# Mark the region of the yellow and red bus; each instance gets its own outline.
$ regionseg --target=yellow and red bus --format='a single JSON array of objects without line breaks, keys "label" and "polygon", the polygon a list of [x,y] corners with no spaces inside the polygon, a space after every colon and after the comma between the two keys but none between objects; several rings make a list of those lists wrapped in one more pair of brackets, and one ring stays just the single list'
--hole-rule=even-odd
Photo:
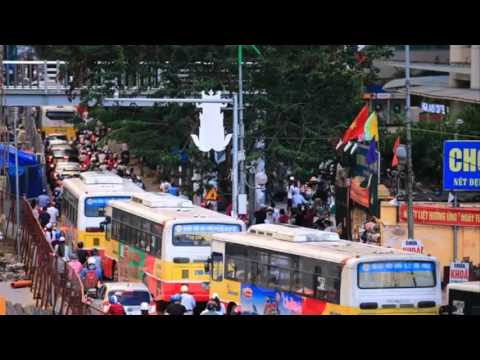
[{"label": "yellow and red bus", "polygon": [[67,136],[68,140],[73,141],[75,137],[74,119],[77,113],[76,107],[72,106],[42,106],[39,113],[40,119],[41,131],[47,136],[51,134],[63,134]]},{"label": "yellow and red bus", "polygon": [[[105,241],[105,231],[101,229],[101,225],[105,220],[105,210],[109,203],[115,200],[128,201],[134,193],[141,193],[144,191],[132,182],[121,177],[111,172],[105,171],[93,171],[81,173],[79,178],[71,178],[63,181],[63,191],[61,203],[62,216],[61,225],[66,234],[66,239],[69,244],[75,244],[82,241],[86,250],[97,248],[102,255],[107,249],[105,248],[110,244]],[[105,273],[106,278],[111,277],[111,274]],[[105,267],[108,269],[110,264],[107,263]]]},{"label": "yellow and red bus", "polygon": [[439,263],[435,258],[351,241],[340,240],[337,234],[289,225],[276,225],[265,224],[252,226],[247,233],[230,233],[213,235],[210,258],[207,263],[211,274],[210,291],[219,295],[228,312],[238,305],[246,314],[275,315],[408,314],[416,315],[425,314],[437,315],[441,302],[441,285]]},{"label": "yellow and red bus", "polygon": [[119,281],[143,281],[149,288],[157,302],[169,302],[172,295],[179,293],[182,284],[188,284],[190,292],[198,302],[207,302],[209,295],[209,277],[205,270],[205,262],[209,256],[211,236],[215,233],[224,232],[240,232],[245,230],[244,223],[231,217],[193,205],[191,201],[167,194],[145,193],[133,195],[131,200],[111,203],[108,212],[107,240],[110,244],[106,254],[113,262],[112,272],[116,274],[115,279]]}]

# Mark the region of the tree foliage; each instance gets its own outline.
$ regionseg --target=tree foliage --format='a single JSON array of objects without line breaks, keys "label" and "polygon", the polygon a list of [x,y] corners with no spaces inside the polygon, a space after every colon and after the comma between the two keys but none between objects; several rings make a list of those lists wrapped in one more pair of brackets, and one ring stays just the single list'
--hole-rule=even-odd
[{"label": "tree foliage", "polygon": [[[269,172],[274,172],[280,163],[297,173],[303,172],[313,172],[322,160],[335,156],[331,141],[342,134],[362,105],[363,85],[375,79],[376,71],[372,64],[375,59],[391,55],[390,46],[370,46],[364,50],[366,57],[360,63],[356,57],[357,47],[348,45],[304,45],[275,46],[263,45],[259,47],[262,57],[244,50],[245,61],[244,72],[246,141],[247,155],[254,159],[260,154],[255,144],[261,139],[265,144],[264,154]],[[37,53],[41,58],[66,60],[74,75],[74,86],[85,85],[88,89],[81,95],[85,101],[94,97],[111,96],[116,85],[121,91],[127,76],[130,80],[135,73],[148,74],[154,67],[162,70],[162,88],[153,96],[160,97],[197,97],[202,90],[222,91],[228,94],[238,91],[237,46],[189,45],[171,45],[57,46],[36,46]],[[193,106],[170,106],[151,109],[95,109],[96,116],[115,130],[113,136],[128,143],[135,153],[145,156],[154,164],[159,163],[177,166],[179,161],[178,156],[171,155],[178,149],[188,150],[192,160],[213,166],[210,160],[201,156],[190,141],[190,134],[195,133],[198,126],[198,116]],[[227,112],[225,122],[227,130],[231,127],[231,113]]]}]

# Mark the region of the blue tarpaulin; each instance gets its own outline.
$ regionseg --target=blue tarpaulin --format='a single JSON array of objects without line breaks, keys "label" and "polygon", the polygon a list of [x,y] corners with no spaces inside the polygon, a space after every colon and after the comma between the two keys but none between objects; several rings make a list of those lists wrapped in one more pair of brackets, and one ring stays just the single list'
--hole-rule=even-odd
[{"label": "blue tarpaulin", "polygon": [[[37,197],[38,195],[42,193],[43,187],[43,166],[39,163],[34,154],[29,153],[22,151],[18,151],[19,175],[20,195],[24,194],[29,198]],[[8,146],[8,169],[10,189],[12,193],[16,193],[15,184],[15,176],[16,172],[15,163],[15,148],[12,146]],[[0,167],[3,167],[6,156],[4,156],[5,152],[5,145],[0,144]]]}]

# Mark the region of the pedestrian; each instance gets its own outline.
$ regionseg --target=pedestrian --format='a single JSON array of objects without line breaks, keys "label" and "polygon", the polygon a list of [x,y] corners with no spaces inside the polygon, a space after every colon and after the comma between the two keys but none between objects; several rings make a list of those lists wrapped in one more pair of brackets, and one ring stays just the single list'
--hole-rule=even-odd
[{"label": "pedestrian", "polygon": [[109,309],[108,307],[107,315],[111,315],[118,316],[126,315],[125,310],[122,304],[119,303],[118,298],[116,295],[112,295],[109,299]]},{"label": "pedestrian", "polygon": [[177,187],[176,186],[174,182],[173,181],[168,191],[168,193],[175,196],[179,196],[179,192]]},{"label": "pedestrian", "polygon": [[53,224],[49,223],[45,226],[44,230],[44,234],[47,241],[47,242],[52,243],[53,239],[52,229],[52,225]]},{"label": "pedestrian", "polygon": [[281,224],[288,224],[289,222],[289,217],[286,213],[285,209],[280,209],[280,216],[278,222]]},{"label": "pedestrian", "polygon": [[267,217],[267,207],[264,205],[262,205],[261,208],[254,213],[255,220],[255,224],[264,224]]},{"label": "pedestrian", "polygon": [[102,263],[101,257],[98,255],[98,251],[95,247],[92,252],[92,257],[95,259],[97,271],[99,279],[100,280],[104,279],[103,278],[103,274]]},{"label": "pedestrian", "polygon": [[70,256],[70,260],[68,263],[68,264],[74,272],[78,275],[80,275],[80,273],[83,268],[83,266],[79,260],[77,254],[73,253]]},{"label": "pedestrian", "polygon": [[337,231],[336,227],[334,227],[332,222],[328,219],[324,221],[325,226],[325,230],[323,231],[329,232],[336,233]]},{"label": "pedestrian", "polygon": [[60,237],[58,244],[55,245],[54,250],[56,255],[61,258],[65,261],[69,261],[69,249],[65,242],[65,237],[61,236],[63,237]]},{"label": "pedestrian", "polygon": [[194,310],[196,306],[196,302],[194,297],[189,293],[189,289],[187,285],[185,285],[185,284],[181,286],[180,292],[181,300],[181,304],[185,307],[186,311],[185,315],[193,315]]},{"label": "pedestrian", "polygon": [[293,209],[297,209],[301,206],[307,203],[305,199],[301,193],[298,187],[297,187],[292,191],[294,191],[292,201],[292,205]]},{"label": "pedestrian", "polygon": [[77,253],[78,259],[82,265],[85,265],[87,261],[88,257],[87,251],[84,249],[84,245],[83,242],[79,241],[77,245]]},{"label": "pedestrian", "polygon": [[48,196],[47,191],[48,190],[44,189],[43,188],[41,196],[40,194],[37,199],[39,207],[43,208],[47,207],[50,201],[50,197]]},{"label": "pedestrian", "polygon": [[39,218],[39,213],[40,215],[38,204],[36,199],[33,199],[31,202],[31,206],[33,215],[37,221]]},{"label": "pedestrian", "polygon": [[57,224],[58,223],[59,211],[56,207],[54,202],[53,201],[49,203],[49,204],[46,211],[47,211],[50,216],[50,223],[55,224]]},{"label": "pedestrian", "polygon": [[96,296],[96,292],[98,288],[99,279],[98,274],[95,263],[95,259],[93,257],[89,257],[87,261],[87,267],[82,269],[80,273],[80,277],[83,282],[85,292],[90,292],[88,291],[94,290]]},{"label": "pedestrian", "polygon": [[287,192],[287,211],[291,212],[293,203],[293,191],[295,186],[294,185],[294,179],[295,178],[291,177],[288,185]]},{"label": "pedestrian", "polygon": [[49,222],[50,224],[50,215],[47,211],[47,209],[48,208],[44,207],[39,215],[40,226],[41,224],[42,228],[44,228],[46,227]]},{"label": "pedestrian", "polygon": [[219,294],[215,293],[212,296],[212,300],[215,301],[216,305],[217,305],[216,310],[221,314],[219,315],[224,315],[226,314],[226,310],[225,306],[220,300]]},{"label": "pedestrian", "polygon": [[203,311],[202,311],[200,315],[212,315],[216,316],[223,315],[218,311],[217,310],[217,305],[215,301],[211,299],[207,304],[206,309]]},{"label": "pedestrian", "polygon": [[184,315],[186,312],[186,308],[181,304],[181,300],[182,300],[180,295],[176,294],[171,297],[171,303],[166,307],[165,311],[165,315],[170,315],[175,316]]}]

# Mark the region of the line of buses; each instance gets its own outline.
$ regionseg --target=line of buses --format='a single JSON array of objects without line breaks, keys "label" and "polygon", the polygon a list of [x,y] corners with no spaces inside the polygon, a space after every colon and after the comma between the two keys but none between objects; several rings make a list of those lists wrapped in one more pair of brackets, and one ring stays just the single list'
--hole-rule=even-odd
[{"label": "line of buses", "polygon": [[80,178],[65,179],[62,206],[63,225],[70,246],[82,241],[87,249],[97,248],[101,255],[105,277],[111,281],[143,282],[147,286],[157,303],[168,303],[172,295],[178,293],[182,284],[187,284],[198,303],[205,303],[215,292],[230,312],[237,306],[249,314],[311,315],[350,314],[437,314],[441,303],[440,267],[437,260],[432,257],[338,239],[337,234],[287,225],[254,225],[247,230],[243,222],[222,214],[195,206],[188,200],[166,194],[145,192],[129,181],[107,172],[85,172]]}]

